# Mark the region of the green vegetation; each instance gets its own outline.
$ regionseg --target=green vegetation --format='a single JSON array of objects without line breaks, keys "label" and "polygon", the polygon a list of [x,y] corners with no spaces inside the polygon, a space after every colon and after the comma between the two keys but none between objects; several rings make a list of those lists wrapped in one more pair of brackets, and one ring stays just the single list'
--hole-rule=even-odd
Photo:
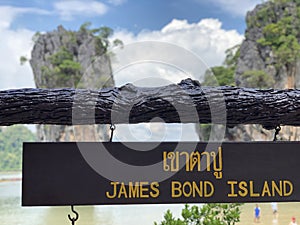
[{"label": "green vegetation", "polygon": [[[287,88],[294,88],[295,86],[296,64],[300,57],[300,46],[299,42],[300,34],[300,0],[270,0],[263,5],[254,15],[247,17],[247,24],[248,28],[258,27],[262,30],[263,36],[256,42],[264,48],[272,51],[270,55],[274,60],[274,65],[277,70],[286,69],[288,75],[287,84]],[[246,76],[246,79],[251,79],[250,84],[251,87],[272,87],[274,83],[274,80],[269,78],[266,74],[262,74],[262,71],[248,71],[242,76]],[[262,81],[262,84],[254,86],[255,80]],[[257,77],[250,78],[250,74]],[[264,82],[270,82],[269,86]]]},{"label": "green vegetation", "polygon": [[75,87],[78,83],[80,81],[81,75],[81,64],[73,60],[73,54],[68,50],[64,47],[62,47],[58,52],[50,56],[49,59],[52,65],[52,68],[46,67],[47,66],[42,67],[42,72],[46,79],[46,80],[50,80],[52,81],[48,83],[55,83],[57,88],[62,87]]},{"label": "green vegetation", "polygon": [[[226,56],[222,66],[219,66],[213,67],[206,71],[204,77],[203,85],[208,86],[224,86],[226,85],[231,86],[235,86],[235,81],[234,76],[237,65],[238,59],[240,55],[240,45],[237,45],[233,47],[228,49],[225,51]],[[208,141],[211,133],[212,125],[210,124],[200,124],[200,139],[203,141]]]},{"label": "green vegetation", "polygon": [[276,23],[271,23],[265,26],[263,30],[264,37],[258,40],[258,43],[264,46],[270,46],[277,59],[278,66],[286,66],[288,67],[294,65],[300,56],[300,45],[297,38],[300,34],[300,32],[293,28],[293,22],[294,18],[290,17],[284,17]]},{"label": "green vegetation", "polygon": [[227,85],[234,86],[235,83],[234,78],[234,69],[221,66],[211,67],[210,71],[206,71],[205,76],[205,78],[203,84],[206,86],[215,86],[219,85],[222,86]]},{"label": "green vegetation", "polygon": [[113,34],[114,33],[113,29],[110,28],[106,26],[101,27],[92,29],[90,28],[92,24],[90,22],[86,22],[80,26],[80,32],[87,33],[94,36],[96,38],[96,42],[97,52],[99,55],[103,53],[107,53],[110,47],[123,46],[123,42],[121,40],[117,39],[113,40],[112,43],[109,40],[109,39]]},{"label": "green vegetation", "polygon": [[264,71],[260,70],[248,70],[250,71],[245,71],[241,76],[243,80],[247,83],[247,87],[254,88],[266,89],[267,88],[273,88],[275,82],[272,76],[268,74]]},{"label": "green vegetation", "polygon": [[287,7],[290,3],[294,3],[298,8],[300,5],[300,0],[269,0],[256,14],[255,16],[249,17],[246,18],[247,27],[250,28],[257,27],[261,28],[267,25],[276,21],[276,18],[279,14],[275,11],[279,9],[283,10],[286,17],[291,16],[291,11],[290,13]]},{"label": "green vegetation", "polygon": [[35,135],[26,127],[22,125],[14,125],[16,126],[12,126],[4,128],[0,128],[0,171],[4,171],[21,170],[22,154],[22,148],[23,142],[28,142],[35,141]]},{"label": "green vegetation", "polygon": [[40,32],[36,32],[33,36],[32,39],[33,43],[36,43],[39,38],[41,35],[41,33]]},{"label": "green vegetation", "polygon": [[237,45],[227,50],[226,51],[226,57],[224,62],[222,66],[218,66],[210,68],[210,69],[205,72],[203,85],[208,86],[222,86],[226,85],[233,86],[235,85],[234,74],[236,69],[237,63],[237,61],[240,55],[240,45]]},{"label": "green vegetation", "polygon": [[[81,64],[78,61],[78,52],[74,50],[74,46],[82,42],[82,37],[92,37],[94,41],[95,45],[95,53],[94,57],[109,53],[109,48],[117,46],[123,46],[123,42],[117,38],[111,42],[109,39],[113,34],[113,30],[110,28],[105,26],[103,27],[92,29],[90,28],[91,24],[88,22],[81,25],[78,32],[72,31],[67,31],[63,34],[62,41],[63,44],[58,51],[47,57],[43,66],[41,66],[42,78],[42,84],[38,87],[43,88],[53,88],[76,87],[81,79],[83,73]],[[38,32],[33,36],[32,40],[36,43],[42,34]],[[28,61],[27,57],[21,55],[20,60],[21,66]]]},{"label": "green vegetation", "polygon": [[273,21],[276,19],[276,15],[274,10],[270,7],[263,7],[257,12],[255,16],[251,17],[247,17],[246,20],[247,26],[248,28],[259,27],[263,27],[264,25]]},{"label": "green vegetation", "polygon": [[[300,36],[300,0],[275,0],[271,2],[276,5],[274,6],[279,6],[283,12],[280,19],[279,17],[277,20],[270,19],[272,20],[268,23],[263,24],[262,29],[263,33],[263,37],[256,41],[261,45],[270,47],[274,56],[276,60],[276,65],[277,69],[284,67],[286,68],[289,82],[288,87],[291,88],[294,86],[294,80],[296,72],[296,63],[300,56],[300,45],[298,39]],[[272,18],[275,13],[275,9],[271,8],[272,4],[264,9],[263,17]],[[297,13],[290,12],[287,7],[290,2],[295,2],[297,8]]]},{"label": "green vegetation", "polygon": [[[236,203],[223,204],[219,203],[213,203],[209,204],[206,204],[200,207],[196,206],[192,206],[186,205],[181,214],[183,219],[175,218],[169,209],[164,216],[164,220],[159,223],[159,225],[233,225],[240,221],[240,216],[241,212],[240,208],[242,204]],[[158,225],[156,222],[153,224]]]},{"label": "green vegetation", "polygon": [[20,59],[20,64],[23,65],[28,61],[27,57],[23,56],[21,56]]}]

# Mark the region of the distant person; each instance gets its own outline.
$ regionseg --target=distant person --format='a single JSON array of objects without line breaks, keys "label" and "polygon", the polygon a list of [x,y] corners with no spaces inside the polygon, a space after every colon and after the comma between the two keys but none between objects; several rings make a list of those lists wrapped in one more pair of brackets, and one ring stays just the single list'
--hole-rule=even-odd
[{"label": "distant person", "polygon": [[289,224],[290,225],[297,225],[296,220],[296,219],[297,218],[293,217],[292,216],[291,221]]},{"label": "distant person", "polygon": [[273,213],[273,218],[276,222],[278,219],[278,207],[276,202],[272,202],[271,205]]},{"label": "distant person", "polygon": [[260,206],[259,208],[257,203],[256,206],[254,209],[254,221],[255,223],[259,223],[260,221],[261,211]]}]

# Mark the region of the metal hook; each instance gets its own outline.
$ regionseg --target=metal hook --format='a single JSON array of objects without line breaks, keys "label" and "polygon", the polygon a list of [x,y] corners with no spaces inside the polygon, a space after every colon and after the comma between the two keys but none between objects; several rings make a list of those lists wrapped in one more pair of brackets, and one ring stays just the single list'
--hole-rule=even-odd
[{"label": "metal hook", "polygon": [[75,223],[79,218],[79,214],[74,210],[74,206],[72,204],[71,206],[71,210],[75,215],[76,216],[72,218],[69,213],[68,216],[69,219],[72,223],[72,225],[75,225]]},{"label": "metal hook", "polygon": [[108,142],[112,142],[114,131],[116,128],[117,127],[113,124],[111,124],[110,127],[111,132],[110,141]]},{"label": "metal hook", "polygon": [[274,137],[273,141],[277,141],[277,136],[281,130],[281,128],[279,124],[278,126],[276,126],[275,130]]}]

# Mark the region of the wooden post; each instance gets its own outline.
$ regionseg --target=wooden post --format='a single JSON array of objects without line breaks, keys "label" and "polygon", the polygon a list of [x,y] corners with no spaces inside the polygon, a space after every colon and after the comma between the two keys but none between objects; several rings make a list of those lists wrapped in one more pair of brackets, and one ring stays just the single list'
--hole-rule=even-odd
[{"label": "wooden post", "polygon": [[[262,90],[224,86],[218,87],[201,87],[199,82],[187,79],[176,85],[172,84],[167,86],[151,88],[143,88],[128,84],[119,88],[107,88],[99,90],[67,89],[24,89],[0,91],[0,125],[4,126],[16,124],[59,124],[64,125],[87,124],[107,124],[152,122],[153,118],[160,117],[165,123],[211,123],[210,100],[223,102],[226,107],[225,111],[219,113],[226,113],[225,117],[227,121],[214,121],[215,123],[226,124],[231,127],[240,124],[260,124],[268,129],[272,129],[279,125],[285,125],[300,126],[300,90]],[[176,104],[185,110],[179,115],[176,109]],[[79,112],[81,119],[74,120],[74,111]],[[197,119],[191,114],[193,110],[198,113]],[[111,119],[112,112],[116,115],[113,121]],[[123,115],[128,113],[128,118],[117,115]]]}]

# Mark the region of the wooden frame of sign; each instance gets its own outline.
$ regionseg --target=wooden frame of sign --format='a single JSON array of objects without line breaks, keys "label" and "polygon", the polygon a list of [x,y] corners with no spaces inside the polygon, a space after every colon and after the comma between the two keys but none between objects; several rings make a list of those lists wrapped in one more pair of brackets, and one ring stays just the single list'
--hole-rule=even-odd
[{"label": "wooden frame of sign", "polygon": [[[230,142],[212,145],[202,142],[196,143],[192,142],[178,143],[173,142],[159,143],[131,143],[129,148],[126,143],[110,142],[102,143],[83,142],[79,143],[24,143],[22,206],[86,205],[176,203],[242,202],[300,201],[300,181],[299,176],[300,166],[299,161],[300,155],[299,142]],[[147,174],[143,175],[128,174],[114,165],[108,165],[106,158],[96,158],[106,151],[118,162],[137,167],[135,173],[140,173],[139,169],[154,164],[159,165],[159,170],[153,171],[157,174],[157,178],[147,178]],[[108,171],[119,175],[120,179],[112,180],[105,174],[101,174],[84,158],[87,153],[95,158],[94,166],[98,164]],[[144,151],[153,145],[157,146],[151,151]],[[141,177],[133,180],[129,177]]]},{"label": "wooden frame of sign", "polygon": [[[147,146],[151,143],[131,143],[135,148],[126,147],[126,143],[81,143],[79,148],[77,143],[24,143],[22,204],[26,206],[43,205],[130,204],[160,203],[211,202],[294,201],[300,201],[298,172],[300,167],[298,162],[300,151],[296,151],[300,142],[279,142],[228,143],[216,144],[210,149],[211,143],[168,143],[159,143],[149,152]],[[58,124],[62,125],[139,123],[146,122],[157,122],[158,117],[166,123],[213,123],[233,127],[240,124],[259,124],[268,130],[283,125],[300,126],[300,90],[262,90],[234,87],[202,87],[198,81],[187,79],[177,84],[173,84],[162,87],[144,88],[128,84],[121,87],[106,88],[99,90],[59,89],[24,89],[0,91],[0,126],[6,126],[17,124]],[[141,173],[141,168],[154,164],[160,164],[153,172],[159,179],[149,179],[150,169],[145,175],[130,180],[126,170],[108,164],[105,158],[94,158],[92,163],[82,156],[87,153],[96,154],[99,152],[108,152],[119,162],[137,169],[130,174]],[[123,174],[124,178],[107,176],[106,171]],[[102,169],[102,173],[97,170],[97,162]],[[212,105],[216,110],[211,110]]]}]

